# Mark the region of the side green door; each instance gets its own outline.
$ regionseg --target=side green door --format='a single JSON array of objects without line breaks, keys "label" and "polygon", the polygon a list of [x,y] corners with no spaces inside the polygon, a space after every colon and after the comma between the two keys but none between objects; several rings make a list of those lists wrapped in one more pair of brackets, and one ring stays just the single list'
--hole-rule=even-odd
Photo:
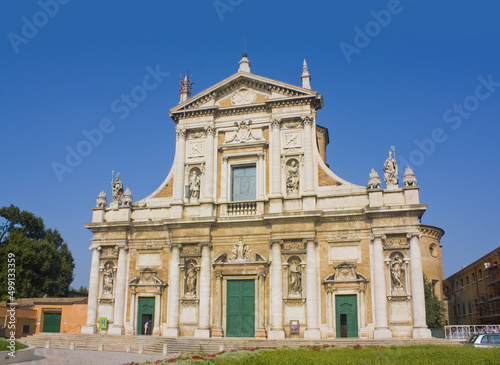
[{"label": "side green door", "polygon": [[47,332],[58,333],[60,332],[61,317],[61,313],[44,313],[43,332]]},{"label": "side green door", "polygon": [[138,297],[137,322],[137,329],[136,333],[140,335],[151,335],[152,333],[154,323],[155,297]]},{"label": "side green door", "polygon": [[255,337],[255,280],[227,280],[227,304],[226,327],[226,337]]},{"label": "side green door", "polygon": [[358,324],[357,319],[358,315],[357,310],[357,295],[335,295],[336,309],[336,334],[337,338],[346,337],[358,337]]}]

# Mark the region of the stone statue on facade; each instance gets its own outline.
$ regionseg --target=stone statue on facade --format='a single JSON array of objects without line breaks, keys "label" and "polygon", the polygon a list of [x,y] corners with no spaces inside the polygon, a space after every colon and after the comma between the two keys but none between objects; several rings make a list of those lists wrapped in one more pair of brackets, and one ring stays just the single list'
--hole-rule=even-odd
[{"label": "stone statue on facade", "polygon": [[372,169],[369,176],[368,184],[368,188],[372,189],[376,188],[380,188],[381,184],[381,181],[377,172],[372,168]]},{"label": "stone statue on facade", "polygon": [[398,255],[397,255],[392,258],[390,265],[391,276],[393,288],[396,291],[402,291],[404,288],[404,278],[405,274],[404,265],[403,259]]},{"label": "stone statue on facade", "polygon": [[112,194],[113,192],[112,198],[112,202],[117,204],[118,205],[121,203],[124,191],[123,190],[123,184],[120,179],[120,175],[121,174],[117,173],[116,178],[114,182],[112,182]]},{"label": "stone statue on facade", "polygon": [[417,181],[416,177],[413,172],[413,171],[410,166],[407,166],[403,180],[404,186],[416,186]]},{"label": "stone statue on facade", "polygon": [[190,178],[189,185],[190,194],[190,198],[194,199],[198,199],[199,198],[200,188],[200,178],[196,170],[193,170]]},{"label": "stone statue on facade", "polygon": [[103,275],[103,294],[106,295],[112,295],[113,291],[114,274],[113,269],[113,265],[110,261],[105,264]]},{"label": "stone statue on facade", "polygon": [[196,295],[197,273],[197,269],[196,264],[194,261],[190,261],[187,267],[186,274],[186,294],[189,295]]},{"label": "stone statue on facade", "polygon": [[251,255],[252,251],[244,242],[241,236],[238,241],[235,245],[232,250],[232,256],[230,257],[230,261],[252,261]]},{"label": "stone statue on facade", "polygon": [[96,207],[100,208],[104,208],[107,206],[107,202],[106,193],[102,190],[101,190],[96,201]]},{"label": "stone statue on facade", "polygon": [[393,188],[398,186],[398,166],[396,161],[392,156],[392,152],[390,149],[388,152],[388,157],[385,162],[383,166],[384,174],[384,180],[386,184],[387,188]]},{"label": "stone statue on facade", "polygon": [[289,293],[296,294],[297,294],[301,293],[302,289],[302,271],[300,266],[300,262],[296,261],[298,260],[293,260],[290,264],[289,273],[290,271],[289,278]]},{"label": "stone statue on facade", "polygon": [[286,174],[286,178],[287,192],[290,193],[297,193],[299,188],[299,166],[296,160],[291,160],[291,161],[288,165],[287,163]]}]

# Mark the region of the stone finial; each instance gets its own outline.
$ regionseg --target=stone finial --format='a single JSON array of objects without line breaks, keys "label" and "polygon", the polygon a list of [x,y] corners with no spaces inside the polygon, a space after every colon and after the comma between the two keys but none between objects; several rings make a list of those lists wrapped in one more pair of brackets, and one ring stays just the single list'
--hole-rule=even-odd
[{"label": "stone finial", "polygon": [[100,208],[104,208],[107,206],[107,202],[106,193],[102,190],[101,190],[96,201],[96,207]]},{"label": "stone finial", "polygon": [[381,184],[381,180],[379,177],[378,173],[372,168],[372,169],[369,176],[368,184],[368,188],[372,189],[376,188],[380,188]]},{"label": "stone finial", "polygon": [[124,193],[122,199],[122,204],[126,206],[130,206],[133,202],[133,200],[131,192],[129,188],[127,188]]},{"label": "stone finial", "polygon": [[303,72],[301,77],[302,81],[302,87],[307,89],[311,89],[310,82],[311,81],[311,77],[309,73],[307,63],[305,59],[304,58],[303,65]]},{"label": "stone finial", "polygon": [[407,166],[405,170],[405,172],[403,180],[404,186],[416,186],[417,181],[416,177],[413,172],[413,171],[410,166]]},{"label": "stone finial", "polygon": [[185,75],[180,84],[180,103],[184,102],[191,96],[192,80],[186,75]]},{"label": "stone finial", "polygon": [[397,189],[399,181],[398,180],[398,166],[396,160],[392,156],[392,150],[388,150],[388,157],[385,162],[383,166],[384,174],[384,180],[386,184],[387,189]]},{"label": "stone finial", "polygon": [[238,72],[244,72],[251,73],[250,68],[251,65],[247,57],[247,53],[245,51],[242,55],[242,59],[239,62],[239,67]]}]

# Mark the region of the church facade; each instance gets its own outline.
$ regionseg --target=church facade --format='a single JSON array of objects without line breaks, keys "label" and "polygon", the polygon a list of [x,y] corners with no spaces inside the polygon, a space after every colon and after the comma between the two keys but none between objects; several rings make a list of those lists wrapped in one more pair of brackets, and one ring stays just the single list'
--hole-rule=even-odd
[{"label": "church facade", "polygon": [[244,53],[238,72],[196,95],[190,96],[190,80],[184,78],[181,83],[180,103],[169,111],[177,134],[174,163],[166,179],[150,196],[134,203],[129,188],[125,192],[119,174],[113,184],[113,194],[109,205],[105,192],[99,194],[91,223],[85,225],[93,232],[87,322],[81,333],[138,334],[174,337],[180,336],[209,337],[305,338],[314,339],[349,337],[370,338],[428,338],[431,334],[426,325],[423,275],[427,276],[440,296],[443,277],[440,242],[443,229],[419,223],[428,205],[420,203],[418,181],[408,167],[400,184],[398,167],[390,152],[382,167],[384,184],[375,169],[369,173],[367,186],[358,186],[340,178],[326,164],[327,129],[320,125],[317,112],[323,107],[322,96],[311,89],[308,68],[304,60],[301,87],[251,74],[249,60]]}]

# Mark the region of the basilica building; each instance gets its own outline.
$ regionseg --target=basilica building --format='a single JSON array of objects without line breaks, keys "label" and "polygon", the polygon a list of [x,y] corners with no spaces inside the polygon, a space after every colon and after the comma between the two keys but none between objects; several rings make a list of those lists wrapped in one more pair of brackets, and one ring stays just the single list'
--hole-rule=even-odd
[{"label": "basilica building", "polygon": [[180,103],[169,111],[176,133],[175,159],[167,177],[151,195],[134,203],[130,189],[125,190],[120,175],[113,178],[111,199],[101,192],[93,209],[92,222],[85,225],[93,233],[87,323],[81,332],[133,335],[212,337],[250,337],[274,339],[296,338],[319,339],[348,337],[369,338],[428,338],[431,334],[426,325],[423,275],[431,281],[437,295],[441,295],[443,278],[440,239],[444,233],[442,229],[419,223],[428,206],[420,202],[417,180],[411,169],[398,166],[390,151],[384,164],[366,173],[367,186],[355,185],[336,175],[327,165],[328,121],[322,121],[318,112],[323,106],[322,95],[311,89],[311,78],[305,60],[302,68],[301,87],[252,74],[247,54],[243,54],[236,73],[191,97],[191,81],[186,77],[181,81]]}]

